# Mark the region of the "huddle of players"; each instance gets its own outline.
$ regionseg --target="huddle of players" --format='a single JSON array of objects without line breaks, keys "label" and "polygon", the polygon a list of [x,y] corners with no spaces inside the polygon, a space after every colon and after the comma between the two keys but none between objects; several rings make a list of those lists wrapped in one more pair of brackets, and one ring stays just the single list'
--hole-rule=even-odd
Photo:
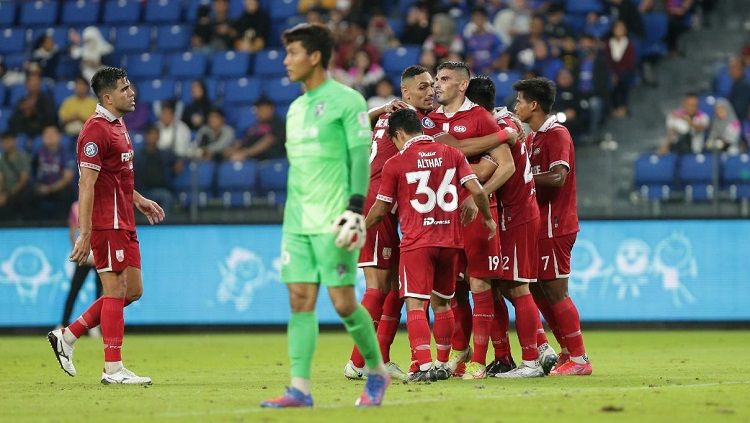
[{"label": "huddle of players", "polygon": [[[413,381],[434,381],[460,375],[463,379],[540,377],[546,375],[588,375],[593,371],[584,350],[578,313],[566,290],[570,267],[570,253],[578,231],[573,143],[569,133],[550,113],[555,95],[555,85],[543,77],[520,81],[513,85],[518,94],[515,115],[504,108],[494,108],[495,88],[487,77],[472,77],[465,63],[447,62],[438,66],[436,79],[422,66],[412,66],[403,71],[401,82],[402,98],[369,112],[374,125],[370,160],[371,172],[366,208],[367,238],[359,259],[367,284],[362,303],[374,320],[384,361],[392,376]],[[389,350],[396,333],[405,302],[412,361],[408,375],[390,360]],[[515,308],[517,332],[522,351],[522,363],[517,366],[511,356],[508,335],[509,316],[504,298],[508,298]],[[364,360],[355,347],[343,373],[350,379],[364,378]],[[558,356],[550,346],[539,315],[540,310],[562,348]],[[433,334],[437,348],[437,358],[433,363],[430,346],[431,337],[426,310],[431,305],[434,313]],[[485,366],[489,341],[495,349],[494,361]],[[522,122],[533,130],[526,136]],[[473,297],[474,311],[469,303],[469,291]],[[473,331],[473,349],[468,345]],[[399,241],[398,224],[404,237]]]}]

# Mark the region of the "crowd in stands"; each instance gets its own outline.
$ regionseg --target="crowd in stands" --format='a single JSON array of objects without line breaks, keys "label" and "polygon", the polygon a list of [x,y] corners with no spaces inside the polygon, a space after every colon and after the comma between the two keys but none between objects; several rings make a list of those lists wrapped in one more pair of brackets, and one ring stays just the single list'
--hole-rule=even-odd
[{"label": "crowd in stands", "polygon": [[[3,134],[3,157],[0,161],[0,208],[6,216],[29,205],[33,196],[73,199],[75,184],[67,175],[78,131],[96,105],[86,83],[101,65],[125,66],[138,94],[136,111],[124,117],[137,150],[138,188],[152,193],[164,203],[186,205],[190,196],[179,196],[174,184],[193,162],[211,162],[273,160],[284,158],[284,116],[290,103],[300,92],[299,87],[285,79],[280,33],[298,22],[323,22],[332,29],[337,42],[330,75],[362,92],[373,108],[399,95],[399,75],[405,67],[417,63],[433,70],[444,60],[467,61],[475,74],[488,74],[497,85],[497,104],[513,103],[512,82],[539,74],[559,83],[558,108],[577,143],[597,141],[602,122],[628,115],[628,93],[635,82],[653,83],[650,68],[662,54],[678,54],[678,36],[689,27],[695,10],[711,10],[712,0],[337,0],[165,0],[161,1],[105,0],[100,1],[0,2],[0,22],[5,28],[0,41],[0,130]],[[60,138],[59,153],[45,152],[44,162],[57,153],[57,166],[45,165],[41,174],[38,164],[54,127]],[[48,211],[62,217],[68,207]]]}]

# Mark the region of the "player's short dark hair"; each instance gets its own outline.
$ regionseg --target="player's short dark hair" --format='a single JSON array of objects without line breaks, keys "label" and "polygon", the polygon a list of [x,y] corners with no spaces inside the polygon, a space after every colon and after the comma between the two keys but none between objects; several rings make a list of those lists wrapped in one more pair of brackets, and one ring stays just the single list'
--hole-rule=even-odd
[{"label": "player's short dark hair", "polygon": [[321,24],[316,24],[301,23],[285,31],[281,36],[285,46],[299,40],[308,54],[318,51],[321,53],[321,63],[324,69],[327,69],[332,56],[334,44],[333,34],[329,28]]},{"label": "player's short dark hair", "polygon": [[127,73],[124,69],[113,67],[103,67],[94,74],[91,81],[91,87],[97,97],[101,100],[103,93],[113,90],[117,87],[117,82],[119,79],[127,77]]},{"label": "player's short dark hair", "polygon": [[429,71],[426,68],[420,65],[413,65],[408,67],[402,72],[401,77],[401,82],[402,84],[407,80],[415,77]]},{"label": "player's short dark hair", "polygon": [[481,106],[485,109],[491,112],[494,108],[495,102],[495,95],[496,91],[494,82],[488,77],[484,75],[480,75],[472,78],[469,82],[466,93],[466,97],[471,101]]},{"label": "player's short dark hair", "polygon": [[388,121],[388,134],[393,140],[398,129],[401,130],[408,134],[422,134],[422,128],[420,120],[415,111],[409,108],[403,108],[405,109],[400,109],[390,114]]},{"label": "player's short dark hair", "polygon": [[446,61],[437,66],[437,70],[438,72],[443,69],[458,71],[464,74],[467,80],[471,77],[471,72],[469,66],[464,62],[450,61]]},{"label": "player's short dark hair", "polygon": [[550,112],[555,101],[556,91],[556,87],[554,82],[546,78],[539,77],[527,79],[518,81],[513,84],[513,89],[518,92],[523,93],[524,99],[537,102],[545,113],[550,113]]}]

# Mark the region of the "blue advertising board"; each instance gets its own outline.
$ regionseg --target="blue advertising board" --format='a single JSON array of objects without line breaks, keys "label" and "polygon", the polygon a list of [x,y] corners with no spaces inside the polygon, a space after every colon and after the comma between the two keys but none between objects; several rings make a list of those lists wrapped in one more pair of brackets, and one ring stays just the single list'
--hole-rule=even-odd
[{"label": "blue advertising board", "polygon": [[[572,256],[571,291],[583,321],[750,321],[750,248],[750,221],[585,221],[582,225]],[[139,229],[145,292],[143,298],[126,309],[126,321],[130,324],[255,324],[286,323],[289,311],[286,289],[279,281],[281,226],[206,225],[143,227]],[[58,325],[74,266],[66,260],[70,250],[67,230],[60,228],[0,229],[0,327],[51,326]],[[327,324],[339,321],[323,289],[318,306],[319,320]],[[94,298],[93,280],[90,276],[79,296],[73,317],[79,315]],[[364,281],[360,273],[357,294],[363,293]]]}]

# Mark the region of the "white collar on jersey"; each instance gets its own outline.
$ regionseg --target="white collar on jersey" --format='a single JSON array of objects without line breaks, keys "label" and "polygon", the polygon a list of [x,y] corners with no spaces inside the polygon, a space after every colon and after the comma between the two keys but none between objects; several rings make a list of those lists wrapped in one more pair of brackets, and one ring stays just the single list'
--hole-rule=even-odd
[{"label": "white collar on jersey", "polygon": [[[466,111],[469,110],[475,106],[477,105],[471,101],[467,98],[466,97],[464,101],[460,107],[454,114],[462,111]],[[444,106],[442,105],[435,111],[438,113],[445,114],[447,117],[447,115],[444,110]]]},{"label": "white collar on jersey", "polygon": [[113,122],[118,119],[118,118],[111,113],[111,112],[101,105],[102,104],[97,103],[95,111],[97,114],[103,117],[109,121],[109,122]]},{"label": "white collar on jersey", "polygon": [[536,132],[545,132],[554,127],[557,123],[557,119],[556,115],[552,115],[547,118],[547,119],[543,124]]},{"label": "white collar on jersey", "polygon": [[432,136],[426,135],[422,134],[424,135],[419,135],[414,137],[410,139],[405,143],[403,148],[400,152],[400,154],[404,154],[402,153],[407,150],[408,147],[417,142],[424,141],[434,142],[434,140]]},{"label": "white collar on jersey", "polygon": [[493,113],[494,117],[499,118],[504,118],[512,116],[512,114],[505,105],[501,107],[496,107],[493,111]]}]

